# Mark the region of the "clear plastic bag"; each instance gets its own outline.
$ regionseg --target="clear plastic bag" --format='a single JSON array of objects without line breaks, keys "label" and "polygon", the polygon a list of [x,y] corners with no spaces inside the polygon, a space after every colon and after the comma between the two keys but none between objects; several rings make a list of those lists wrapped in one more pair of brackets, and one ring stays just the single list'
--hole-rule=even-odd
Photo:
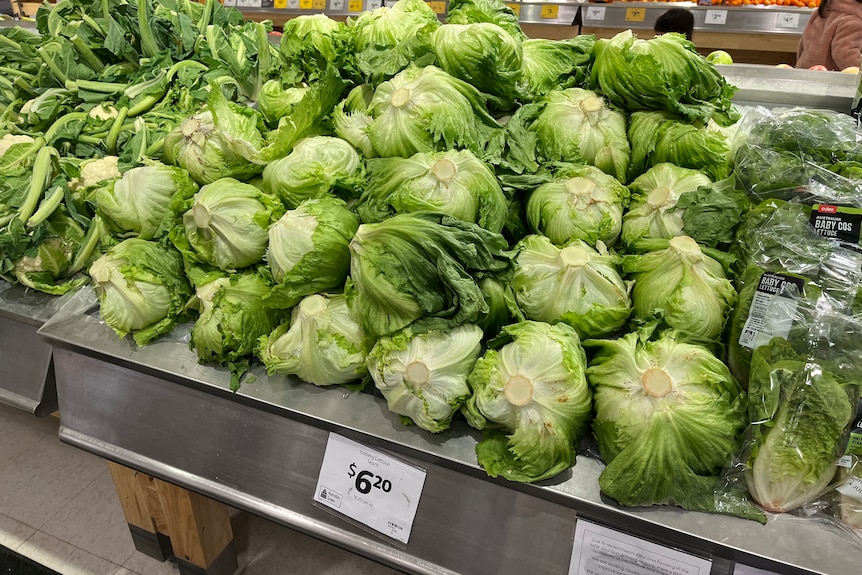
[{"label": "clear plastic bag", "polygon": [[856,413],[862,369],[862,321],[835,307],[830,299],[822,297],[814,301],[803,299],[797,301],[794,319],[797,331],[793,338],[776,337],[753,351],[749,381],[749,423],[744,447],[736,461],[724,474],[726,486],[722,494],[724,505],[749,497],[768,513],[771,521],[785,513],[838,525],[833,512],[833,491],[840,480],[838,463],[843,453]]},{"label": "clear plastic bag", "polygon": [[835,517],[850,529],[854,530],[858,536],[862,539],[862,402],[860,402],[857,412],[857,420],[850,434],[844,456],[839,462],[839,467],[836,477],[836,485],[833,494],[833,506],[832,510]]},{"label": "clear plastic bag", "polygon": [[[815,309],[819,300],[823,298],[834,312],[851,314],[862,312],[862,254],[816,233],[810,223],[808,207],[798,203],[769,200],[749,214],[749,221],[738,237],[735,254],[744,265],[737,281],[739,296],[729,321],[728,361],[733,373],[743,384],[747,384],[752,353],[758,346],[766,344],[775,336],[786,338],[794,347],[805,342],[811,318],[805,317],[806,311]],[[807,305],[797,306],[800,299]]]},{"label": "clear plastic bag", "polygon": [[737,184],[759,202],[768,199],[795,200],[805,202],[824,201],[862,207],[862,133],[857,129],[855,121],[849,115],[827,110],[814,110],[803,108],[779,109],[751,108],[741,121],[733,141],[733,151]]}]

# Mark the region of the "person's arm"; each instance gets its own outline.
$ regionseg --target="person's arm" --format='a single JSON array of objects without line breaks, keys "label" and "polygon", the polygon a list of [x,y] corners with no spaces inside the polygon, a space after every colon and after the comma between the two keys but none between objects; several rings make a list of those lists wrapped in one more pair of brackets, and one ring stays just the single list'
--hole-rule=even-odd
[{"label": "person's arm", "polygon": [[862,20],[856,20],[851,23],[843,23],[837,27],[832,43],[831,51],[832,58],[839,70],[851,67],[859,67],[862,62]]}]

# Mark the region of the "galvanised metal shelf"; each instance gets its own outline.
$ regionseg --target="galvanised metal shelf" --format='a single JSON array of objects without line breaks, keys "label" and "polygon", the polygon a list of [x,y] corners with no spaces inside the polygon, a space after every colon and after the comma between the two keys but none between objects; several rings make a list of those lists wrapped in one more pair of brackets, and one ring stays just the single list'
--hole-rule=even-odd
[{"label": "galvanised metal shelf", "polygon": [[[668,507],[622,508],[601,496],[598,485],[601,462],[582,456],[573,468],[553,480],[531,486],[490,479],[479,469],[474,450],[479,434],[462,423],[439,435],[403,425],[382,398],[370,393],[350,393],[341,388],[318,388],[291,378],[267,375],[260,366],[253,370],[254,380],[232,393],[227,370],[200,365],[187,344],[189,325],[180,326],[171,334],[139,349],[129,338],[120,340],[100,318],[93,290],[84,288],[41,328],[38,334],[53,346],[61,411],[60,439],[88,451],[286,525],[408,573],[427,574],[548,574],[565,572],[571,556],[576,519],[583,518],[713,560],[712,575],[730,575],[736,562],[783,573],[842,575],[855,572],[862,545],[830,524],[781,516],[764,525],[732,517],[690,512]],[[405,546],[373,534],[314,504],[312,498],[330,431],[392,453],[427,470],[426,481],[409,543]]]}]

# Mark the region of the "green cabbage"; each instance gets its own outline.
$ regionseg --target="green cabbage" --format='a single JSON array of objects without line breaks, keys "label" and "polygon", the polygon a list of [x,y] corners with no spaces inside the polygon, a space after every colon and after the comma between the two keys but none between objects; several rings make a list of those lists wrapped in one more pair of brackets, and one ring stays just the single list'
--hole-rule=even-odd
[{"label": "green cabbage", "polygon": [[346,40],[346,24],[333,20],[324,14],[305,14],[290,19],[285,22],[279,45],[279,52],[284,65],[280,76],[293,82],[316,80],[328,64],[341,64],[344,50],[342,45]]},{"label": "green cabbage", "polygon": [[361,203],[357,210],[365,223],[379,221],[393,214],[424,210],[441,212],[478,225],[493,232],[498,232],[502,230],[508,216],[508,202],[492,169],[468,150],[416,154],[409,158],[392,158],[369,160],[368,165],[369,177]]},{"label": "green cabbage", "polygon": [[349,20],[347,24],[353,45],[355,65],[359,74],[365,81],[375,84],[392,77],[412,64],[420,66],[433,63],[433,55],[430,43],[430,36],[440,25],[437,15],[423,0],[399,0],[390,7],[383,7],[361,13],[355,20]]},{"label": "green cabbage", "polygon": [[271,125],[276,125],[280,119],[293,113],[296,106],[308,92],[309,88],[305,86],[299,86],[283,87],[280,81],[276,80],[270,80],[263,85],[258,98],[258,109],[267,123]]},{"label": "green cabbage", "polygon": [[678,236],[670,240],[656,240],[651,247],[662,248],[642,255],[628,255],[623,258],[623,270],[636,281],[632,296],[635,316],[642,320],[649,320],[658,315],[668,325],[681,331],[710,339],[718,338],[721,334],[737,295],[732,283],[727,279],[722,263],[705,254],[695,241],[687,236]]},{"label": "green cabbage", "polygon": [[520,27],[518,15],[502,0],[452,0],[448,4],[446,21],[450,24],[469,24],[485,22],[494,24],[502,28],[514,38],[518,40],[526,40],[527,36]]},{"label": "green cabbage", "polygon": [[717,69],[695,50],[694,44],[679,34],[665,34],[649,39],[637,39],[630,29],[610,38],[596,41],[591,81],[614,104],[629,111],[646,110],[666,110],[680,115],[691,121],[700,120],[705,122],[711,118],[723,125],[729,125],[740,117],[731,102],[735,88],[729,85]]},{"label": "green cabbage", "polygon": [[155,242],[134,238],[129,238],[112,247],[91,265],[89,271],[99,300],[102,319],[122,338],[131,332],[136,343],[142,346],[172,329],[176,324],[192,291],[183,271],[182,260],[174,249]]},{"label": "green cabbage", "polygon": [[691,237],[703,246],[714,247],[733,244],[736,230],[742,222],[743,216],[750,208],[750,201],[744,192],[737,189],[735,179],[731,177],[698,188],[681,196],[677,203],[677,209],[682,211],[683,233]]},{"label": "green cabbage", "polygon": [[636,178],[629,186],[631,193],[631,204],[622,221],[622,242],[627,246],[631,246],[643,238],[663,238],[668,239],[684,234],[683,210],[677,208],[677,204],[681,196],[711,183],[710,179],[699,171],[679,167],[669,163],[662,163],[652,167],[645,173]]},{"label": "green cabbage", "polygon": [[252,265],[261,261],[267,248],[269,226],[280,218],[284,211],[278,200],[255,187],[229,178],[224,178],[202,187],[195,195],[192,206],[182,215],[182,227],[173,228],[171,239],[190,262],[200,261],[228,271]]},{"label": "green cabbage", "polygon": [[488,308],[487,312],[480,315],[476,323],[484,332],[487,337],[495,337],[503,327],[512,323],[525,320],[524,315],[518,306],[511,284],[510,269],[502,274],[484,276],[479,282],[479,287],[482,292]]},{"label": "green cabbage", "polygon": [[527,221],[533,230],[546,236],[555,244],[561,245],[575,239],[581,239],[593,245],[600,241],[612,246],[617,240],[622,227],[623,209],[628,199],[628,190],[613,177],[592,166],[574,165],[562,165],[556,173],[553,180],[538,187],[530,194],[526,207]]},{"label": "green cabbage", "polygon": [[121,179],[113,180],[92,192],[90,199],[95,202],[97,211],[110,228],[121,235],[131,235],[146,240],[158,238],[167,233],[173,223],[172,203],[186,201],[192,197],[199,188],[185,170],[156,163],[126,170]]},{"label": "green cabbage", "polygon": [[520,41],[496,24],[483,22],[468,24],[447,24],[438,28],[432,36],[432,43],[438,66],[446,72],[472,85],[481,92],[509,99],[515,98],[522,65],[522,51]]},{"label": "green cabbage", "polygon": [[368,355],[367,366],[376,386],[386,399],[390,411],[406,417],[423,429],[435,433],[448,429],[452,419],[470,394],[467,378],[481,351],[482,329],[470,324],[454,327],[441,319],[415,323],[396,333],[379,339]]},{"label": "green cabbage", "polygon": [[594,393],[595,411],[593,429],[602,457],[607,464],[599,479],[602,492],[625,506],[674,505],[696,511],[716,511],[716,492],[723,467],[729,464],[740,446],[742,433],[745,428],[745,394],[726,366],[706,348],[684,342],[674,332],[666,332],[653,341],[642,341],[635,332],[618,339],[585,341],[584,346],[593,353],[587,376]]},{"label": "green cabbage", "polygon": [[335,132],[337,136],[353,145],[365,158],[373,158],[377,156],[369,136],[368,131],[374,120],[367,112],[375,91],[368,84],[363,84],[352,89],[346,98],[340,102],[333,112],[332,117]]},{"label": "green cabbage", "polygon": [[[164,141],[163,158],[166,162],[187,170],[193,179],[200,184],[207,184],[226,177],[232,177],[242,180],[250,178],[260,173],[263,169],[262,165],[251,163],[231,147],[221,136],[216,127],[212,111],[204,111],[184,121],[167,136]],[[242,134],[256,145],[263,146],[263,139],[253,122],[242,128]],[[249,109],[249,114],[253,115],[254,111]]]},{"label": "green cabbage", "polygon": [[280,197],[289,208],[295,208],[306,199],[319,198],[332,193],[349,196],[355,195],[355,191],[364,180],[360,156],[350,144],[338,138],[323,136],[315,136],[304,139],[297,143],[292,152],[286,157],[268,164],[263,173],[263,185],[265,190],[271,194]]},{"label": "green cabbage", "polygon": [[377,154],[382,157],[400,156],[409,157],[418,152],[431,152],[439,149],[466,148],[481,156],[488,143],[501,128],[487,110],[484,96],[474,87],[433,66],[423,68],[411,67],[400,73],[391,80],[380,85],[376,90],[368,111],[374,121],[368,129],[368,135]]},{"label": "green cabbage", "polygon": [[561,248],[555,247],[547,237],[531,235],[526,237],[516,246],[515,269],[511,284],[519,307],[528,319],[550,323],[564,322],[575,328],[581,337],[598,337],[612,334],[623,326],[631,313],[630,288],[621,278],[616,267],[618,258],[609,254],[601,243],[598,251],[580,240],[574,240]]},{"label": "green cabbage", "polygon": [[350,256],[348,245],[359,225],[357,216],[340,200],[329,198],[305,200],[297,209],[288,211],[268,230],[269,240],[266,257],[275,285],[268,303],[276,307],[287,308],[294,306],[305,296],[326,290],[337,288],[343,284],[349,270]]},{"label": "green cabbage", "polygon": [[[290,113],[279,120],[277,128],[271,131],[265,131],[265,119],[261,113],[251,108],[228,101],[219,85],[211,83],[207,104],[208,110],[211,114],[212,125],[201,125],[197,131],[181,128],[179,141],[172,144],[166,139],[165,157],[175,157],[178,150],[185,153],[184,147],[190,147],[184,162],[179,163],[195,176],[195,172],[189,166],[202,161],[213,170],[221,167],[224,172],[221,177],[232,175],[241,179],[249,179],[262,171],[264,166],[287,155],[302,138],[322,131],[324,123],[323,117],[329,114],[340,100],[346,84],[333,66],[328,66],[318,80],[308,85],[308,89],[299,94],[291,93],[291,100],[300,99],[292,105]],[[215,146],[229,166],[220,166],[214,162],[220,159],[215,155],[206,158],[202,150],[193,154],[201,141]],[[237,173],[227,170],[234,163]],[[176,149],[169,154],[169,143]]]},{"label": "green cabbage", "polygon": [[651,167],[661,163],[669,163],[682,167],[698,170],[702,172],[713,180],[721,180],[729,177],[731,172],[731,152],[728,138],[723,132],[706,128],[699,124],[687,123],[665,112],[637,112],[631,115],[628,136],[632,146],[631,160],[627,179],[632,180]]},{"label": "green cabbage", "polygon": [[190,333],[190,344],[196,351],[199,361],[231,366],[233,377],[232,388],[237,389],[242,374],[249,369],[246,357],[254,354],[260,337],[270,334],[280,322],[280,314],[265,306],[264,300],[272,287],[257,273],[245,273],[226,275],[219,273],[207,274],[196,268],[188,273],[195,286],[196,295],[188,306],[198,310],[199,314]]},{"label": "green cabbage", "polygon": [[544,160],[584,163],[594,166],[622,181],[626,179],[631,153],[631,149],[626,133],[626,118],[621,112],[611,109],[598,93],[578,88],[571,88],[564,90],[553,90],[542,99],[543,107],[529,129],[537,133],[537,152]]},{"label": "green cabbage", "polygon": [[521,90],[532,99],[537,99],[554,90],[563,90],[574,87],[584,85],[588,76],[595,39],[594,35],[580,35],[573,38],[554,40],[540,38],[523,40],[522,48]]},{"label": "green cabbage", "polygon": [[269,374],[296,375],[307,382],[320,386],[350,383],[363,378],[367,373],[364,334],[360,326],[353,320],[343,295],[315,295],[305,297],[293,311],[291,320],[280,325],[271,334],[260,339],[258,353]]},{"label": "green cabbage", "polygon": [[369,336],[387,335],[426,315],[448,318],[457,323],[475,322],[488,308],[477,282],[470,274],[501,271],[508,266],[508,258],[505,254],[506,242],[502,236],[456,218],[432,212],[415,212],[394,216],[380,223],[361,225],[350,243],[350,275],[345,290],[351,309]]},{"label": "green cabbage", "polygon": [[476,447],[478,462],[491,477],[501,476],[512,481],[531,482],[551,478],[575,464],[575,444],[588,425],[591,413],[591,396],[585,377],[586,359],[576,332],[566,324],[551,325],[527,321],[505,327],[501,335],[489,344],[489,348],[477,362],[468,379],[472,393],[462,410],[470,425],[485,431],[483,439]]}]

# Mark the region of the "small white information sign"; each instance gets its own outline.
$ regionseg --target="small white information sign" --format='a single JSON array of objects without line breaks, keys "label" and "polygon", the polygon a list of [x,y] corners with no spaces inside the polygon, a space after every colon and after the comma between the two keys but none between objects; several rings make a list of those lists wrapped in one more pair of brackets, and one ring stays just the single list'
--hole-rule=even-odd
[{"label": "small white information sign", "polygon": [[569,569],[569,575],[709,575],[712,565],[711,561],[679,551],[592,523],[579,519],[577,523],[573,552]]},{"label": "small white information sign", "polygon": [[383,6],[383,0],[368,0],[366,6],[366,10],[374,10],[379,8]]},{"label": "small white information sign", "polygon": [[606,16],[606,7],[591,6],[587,8],[585,18],[585,20],[594,21],[604,21]]},{"label": "small white information sign", "polygon": [[727,18],[727,10],[707,10],[705,17],[705,25],[713,25],[722,26],[726,24]]},{"label": "small white information sign", "polygon": [[330,0],[330,9],[333,11],[344,11],[345,7],[345,0]]},{"label": "small white information sign", "polygon": [[849,478],[844,484],[836,488],[838,492],[846,496],[862,501],[862,478],[856,477],[855,476]]},{"label": "small white information sign", "polygon": [[231,7],[235,7],[237,4],[237,0],[224,0],[224,6]]},{"label": "small white information sign", "polygon": [[776,16],[776,27],[779,28],[794,29],[798,28],[799,24],[799,14],[789,13],[778,13]]},{"label": "small white information sign", "polygon": [[300,9],[300,0],[287,0],[287,8],[292,10],[296,10]]},{"label": "small white information sign", "polygon": [[330,433],[314,496],[314,500],[335,510],[385,535],[404,543],[408,542],[426,477],[426,471],[334,433]]},{"label": "small white information sign", "polygon": [[236,0],[236,7],[241,8],[260,8],[262,5],[262,0]]}]

